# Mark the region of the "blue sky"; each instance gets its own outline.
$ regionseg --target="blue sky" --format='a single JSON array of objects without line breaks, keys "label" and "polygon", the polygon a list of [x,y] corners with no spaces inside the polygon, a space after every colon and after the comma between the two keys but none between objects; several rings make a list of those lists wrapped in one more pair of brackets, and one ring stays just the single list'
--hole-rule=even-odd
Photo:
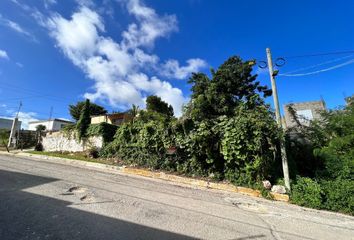
[{"label": "blue sky", "polygon": [[[111,110],[125,110],[134,103],[144,107],[144,99],[152,93],[160,96],[174,106],[176,115],[180,114],[180,106],[188,100],[190,86],[186,83],[191,72],[200,71],[208,73],[211,67],[216,68],[231,55],[239,55],[244,59],[266,60],[265,47],[271,47],[274,58],[284,57],[287,63],[279,69],[281,74],[295,74],[296,76],[279,76],[277,80],[280,103],[317,100],[322,96],[330,109],[344,104],[343,97],[354,94],[354,23],[352,19],[354,12],[354,1],[282,1],[176,0],[104,0],[100,1],[80,0],[65,1],[53,0],[1,0],[0,5],[0,116],[13,117],[21,99],[23,104],[20,115],[24,122],[36,119],[47,119],[53,106],[53,117],[70,118],[67,108],[68,104],[81,100],[87,97]],[[261,82],[270,86],[268,73],[256,66],[254,70],[258,73]],[[349,53],[291,58],[295,56],[337,52],[342,51]],[[273,103],[270,97],[267,102]]]}]

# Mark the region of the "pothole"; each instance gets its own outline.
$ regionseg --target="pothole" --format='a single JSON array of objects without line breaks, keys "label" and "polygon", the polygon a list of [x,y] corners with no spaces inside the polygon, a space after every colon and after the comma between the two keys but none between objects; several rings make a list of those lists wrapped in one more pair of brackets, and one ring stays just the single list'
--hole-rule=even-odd
[{"label": "pothole", "polygon": [[94,199],[92,195],[85,195],[81,197],[80,200],[83,201],[93,201]]},{"label": "pothole", "polygon": [[82,187],[78,186],[74,186],[74,187],[69,188],[67,192],[70,193],[83,193],[87,191],[87,188]]}]

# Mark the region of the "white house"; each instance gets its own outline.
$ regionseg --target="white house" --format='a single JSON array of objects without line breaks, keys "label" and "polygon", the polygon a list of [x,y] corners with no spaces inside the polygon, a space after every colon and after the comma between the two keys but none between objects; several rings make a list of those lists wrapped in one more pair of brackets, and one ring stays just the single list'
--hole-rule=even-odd
[{"label": "white house", "polygon": [[60,130],[67,125],[72,124],[74,124],[75,123],[67,120],[60,119],[54,118],[56,119],[45,120],[35,121],[29,122],[29,128],[27,129],[35,131],[37,126],[39,125],[43,125],[45,126],[47,131],[58,131]]}]

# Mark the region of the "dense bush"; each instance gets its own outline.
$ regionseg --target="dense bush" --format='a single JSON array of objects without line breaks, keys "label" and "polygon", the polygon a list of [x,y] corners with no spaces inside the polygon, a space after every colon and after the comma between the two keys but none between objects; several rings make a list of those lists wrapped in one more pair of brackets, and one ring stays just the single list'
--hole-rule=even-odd
[{"label": "dense bush", "polygon": [[225,160],[224,171],[227,179],[237,184],[248,185],[270,178],[271,172],[270,168],[275,160],[276,146],[279,140],[280,132],[273,118],[268,109],[264,106],[260,106],[253,109],[247,109],[246,105],[241,105],[237,110],[234,117],[230,118],[223,117],[219,124],[222,133],[221,148],[221,153]]},{"label": "dense bush", "polygon": [[86,99],[85,103],[82,110],[81,109],[81,114],[79,119],[76,124],[77,135],[79,140],[85,140],[85,139],[87,136],[87,130],[89,126],[91,121],[90,114],[90,103],[89,99]]},{"label": "dense bush", "polygon": [[160,168],[164,163],[166,156],[166,148],[169,147],[168,140],[169,137],[163,122],[153,120],[149,121],[136,120],[136,121],[123,124],[116,132],[113,142],[109,144],[103,149],[101,155],[111,157],[113,156],[122,159],[128,163],[135,164],[152,168]]},{"label": "dense bush", "polygon": [[304,206],[312,208],[321,208],[322,204],[322,196],[323,192],[319,183],[314,180],[310,178],[304,177],[298,177],[297,176],[296,183],[292,185],[291,200],[292,202],[301,206]]},{"label": "dense bush", "polygon": [[354,180],[337,179],[335,180],[330,180],[322,181],[321,184],[324,194],[323,208],[334,211],[337,211],[354,215]]},{"label": "dense bush", "polygon": [[[280,133],[273,119],[271,114],[266,106],[260,106],[255,109],[249,109],[244,105],[240,105],[234,117],[229,118],[225,116],[210,120],[205,120],[198,122],[189,119],[171,120],[166,119],[163,115],[156,113],[141,112],[140,117],[133,122],[123,124],[117,131],[113,141],[104,148],[101,155],[111,157],[118,157],[127,163],[157,169],[174,170],[188,175],[211,176],[220,179],[225,178],[231,182],[243,185],[252,185],[256,182],[271,177],[271,167],[275,159],[276,147]],[[177,150],[174,154],[168,154],[167,149],[174,146]]]},{"label": "dense bush", "polygon": [[105,144],[113,141],[114,137],[115,134],[118,128],[118,126],[106,123],[100,123],[98,124],[90,124],[90,125],[87,130],[87,136],[102,136]]},{"label": "dense bush", "polygon": [[[353,196],[354,194],[354,102],[349,102],[345,107],[333,110],[325,111],[321,112],[321,119],[311,122],[309,126],[304,126],[299,123],[297,127],[288,132],[293,136],[288,138],[288,152],[290,160],[294,163],[296,174],[303,176],[308,176],[317,179],[316,186],[321,188],[322,194],[321,202],[319,205],[319,196],[310,190],[310,195],[306,190],[299,191],[304,184],[304,181],[298,181],[293,187],[293,201],[298,204],[313,207],[354,214],[353,206],[354,202]],[[313,198],[309,197],[313,193]]]},{"label": "dense bush", "polygon": [[[252,66],[249,61],[243,62],[239,57],[231,57],[216,71],[212,70],[212,79],[204,74],[194,74],[189,81],[192,85],[192,99],[185,107],[183,116],[178,120],[166,113],[170,107],[160,99],[156,97],[149,97],[148,106],[146,111],[140,111],[134,121],[124,124],[118,129],[113,142],[107,145],[101,153],[105,156],[115,156],[127,163],[150,167],[177,171],[188,175],[211,176],[218,179],[226,179],[234,183],[245,185],[252,185],[256,182],[270,177],[271,173],[270,169],[277,155],[277,146],[280,132],[276,125],[273,115],[261,96],[269,96],[271,92],[255,80],[257,75],[252,75]],[[168,147],[176,148],[176,152],[168,155]],[[153,102],[155,106],[165,106],[163,107],[151,107]],[[167,111],[161,111],[162,108]]]},{"label": "dense bush", "polygon": [[43,151],[44,150],[43,146],[41,142],[38,142],[35,146],[34,150],[37,151]]}]

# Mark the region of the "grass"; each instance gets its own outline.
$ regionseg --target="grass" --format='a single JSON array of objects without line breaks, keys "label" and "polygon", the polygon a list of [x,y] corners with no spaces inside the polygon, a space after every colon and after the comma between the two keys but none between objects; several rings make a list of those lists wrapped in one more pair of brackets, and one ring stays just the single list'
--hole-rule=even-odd
[{"label": "grass", "polygon": [[103,164],[116,165],[118,164],[117,160],[104,158],[91,158],[86,156],[85,153],[79,152],[75,153],[67,152],[48,152],[42,151],[44,152],[38,151],[27,151],[27,153],[28,153],[47,156],[64,158],[68,159],[84,161],[88,162],[103,163]]}]

